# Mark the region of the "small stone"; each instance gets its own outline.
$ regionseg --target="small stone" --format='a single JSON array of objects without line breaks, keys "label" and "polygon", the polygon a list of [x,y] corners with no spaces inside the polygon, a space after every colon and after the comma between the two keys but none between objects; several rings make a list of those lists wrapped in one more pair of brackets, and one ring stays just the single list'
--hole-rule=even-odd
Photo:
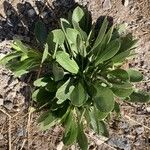
[{"label": "small stone", "polygon": [[122,0],[122,3],[126,8],[129,4],[129,0]]},{"label": "small stone", "polygon": [[103,3],[103,9],[106,10],[111,9],[112,5],[110,0],[104,0]]},{"label": "small stone", "polygon": [[28,9],[28,16],[30,17],[34,17],[36,13],[34,9],[30,9],[29,11]]},{"label": "small stone", "polygon": [[8,101],[4,101],[4,107],[8,109],[9,110],[11,110],[13,107],[13,103],[11,101],[7,100]]},{"label": "small stone", "polygon": [[146,110],[149,114],[150,111],[150,107],[147,107]]},{"label": "small stone", "polygon": [[0,98],[0,105],[3,105],[4,103],[4,99],[2,98]]},{"label": "small stone", "polygon": [[1,141],[4,137],[3,134],[0,133],[0,139]]},{"label": "small stone", "polygon": [[142,127],[137,127],[135,130],[138,135],[142,134],[144,132],[144,128]]}]

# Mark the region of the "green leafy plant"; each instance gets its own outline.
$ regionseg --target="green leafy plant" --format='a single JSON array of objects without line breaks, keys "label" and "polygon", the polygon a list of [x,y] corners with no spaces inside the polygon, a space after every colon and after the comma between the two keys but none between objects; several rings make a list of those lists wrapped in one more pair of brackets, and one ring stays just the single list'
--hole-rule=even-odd
[{"label": "green leafy plant", "polygon": [[67,20],[63,18],[60,19],[60,29],[56,29],[52,31],[47,35],[42,21],[37,23],[35,29],[35,33],[38,44],[42,47],[43,51],[32,48],[24,44],[20,40],[15,40],[12,47],[13,51],[1,60],[1,64],[5,65],[14,72],[17,77],[36,69],[41,68],[47,65],[51,68],[49,73],[42,75],[44,76],[34,81],[35,90],[33,93],[32,97],[38,108],[45,108],[46,111],[39,117],[38,121],[41,129],[45,130],[57,124],[62,124],[65,129],[63,137],[63,141],[65,145],[70,145],[77,142],[82,150],[88,149],[88,141],[84,132],[85,128],[90,127],[98,134],[108,136],[107,125],[107,117],[114,111],[120,113],[118,98],[118,96],[120,101],[135,102],[149,102],[150,97],[149,93],[139,91],[134,87],[133,82],[138,82],[143,79],[143,75],[138,71],[131,69],[124,69],[122,66],[127,58],[132,55],[133,50],[136,48],[136,42],[130,34],[125,35],[122,29],[123,26],[119,27],[111,26],[106,16],[98,30],[93,23],[92,25],[91,17],[87,11],[87,10],[77,6]]}]

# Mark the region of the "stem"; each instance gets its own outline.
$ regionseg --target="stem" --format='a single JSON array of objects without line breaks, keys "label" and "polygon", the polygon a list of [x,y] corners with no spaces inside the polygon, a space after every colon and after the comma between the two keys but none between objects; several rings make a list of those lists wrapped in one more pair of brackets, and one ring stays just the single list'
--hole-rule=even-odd
[{"label": "stem", "polygon": [[86,110],[84,109],[81,115],[81,117],[79,123],[81,124],[83,118]]}]

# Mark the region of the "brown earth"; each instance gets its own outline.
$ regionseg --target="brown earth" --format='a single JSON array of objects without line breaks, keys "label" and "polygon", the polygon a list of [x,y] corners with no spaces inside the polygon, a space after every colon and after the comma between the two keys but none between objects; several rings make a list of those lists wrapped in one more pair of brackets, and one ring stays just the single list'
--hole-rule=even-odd
[{"label": "brown earth", "polygon": [[[62,146],[61,138],[63,129],[59,126],[44,132],[40,131],[36,122],[39,113],[35,113],[29,114],[28,108],[31,104],[29,102],[30,92],[30,86],[27,85],[32,78],[28,77],[21,79],[14,79],[11,72],[1,67],[0,70],[0,103],[3,102],[0,107],[0,150],[60,150]],[[57,27],[58,19],[67,15],[68,11],[76,6],[74,0],[50,0],[37,2],[29,0],[25,0],[21,1],[17,0],[7,0],[9,1],[0,0],[0,54],[2,55],[11,50],[10,47],[13,37],[19,37],[28,43],[33,43],[33,32],[34,24],[39,18],[39,16],[43,18],[44,23],[46,24],[48,29],[52,29]],[[94,21],[100,17],[105,15],[113,17],[113,23],[126,23],[128,26],[127,32],[132,32],[135,37],[139,39],[136,57],[129,61],[129,67],[134,67],[141,71],[144,75],[144,81],[136,86],[145,90],[150,91],[150,0],[129,0],[129,4],[125,7],[122,3],[122,0],[111,0],[111,6],[108,10],[108,4],[104,7],[103,0],[77,0],[75,1],[82,5],[87,5],[88,10],[92,13],[93,21]],[[109,124],[110,126],[110,137],[104,144],[102,137],[97,136],[91,131],[86,131],[89,138],[89,150],[109,150],[113,149],[126,150],[150,150],[150,104],[135,104],[121,103],[122,114],[121,119],[112,118]],[[79,148],[77,146],[73,146],[69,148],[62,147],[64,149],[70,149],[74,150]]]}]

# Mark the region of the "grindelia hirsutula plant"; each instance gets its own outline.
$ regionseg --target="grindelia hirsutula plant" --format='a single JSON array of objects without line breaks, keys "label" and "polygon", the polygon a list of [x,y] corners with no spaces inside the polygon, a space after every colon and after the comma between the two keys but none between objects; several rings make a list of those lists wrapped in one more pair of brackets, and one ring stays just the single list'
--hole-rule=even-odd
[{"label": "grindelia hirsutula plant", "polygon": [[63,143],[66,145],[70,145],[77,142],[82,150],[86,150],[88,147],[88,141],[84,132],[84,129],[88,127],[92,128],[97,134],[101,134],[105,136],[108,136],[106,121],[107,116],[111,114],[111,112],[115,111],[119,113],[119,107],[118,98],[120,101],[137,102],[149,102],[150,97],[149,93],[137,90],[133,85],[133,82],[140,82],[143,78],[141,73],[132,69],[123,69],[122,65],[127,58],[131,56],[137,41],[129,34],[125,35],[119,26],[110,25],[110,24],[106,16],[98,30],[92,22],[90,14],[84,9],[77,6],[67,20],[63,18],[60,19],[60,29],[53,30],[47,35],[45,31],[45,28],[42,22],[37,22],[35,29],[35,33],[39,46],[43,48],[43,52],[24,44],[19,40],[15,40],[12,47],[13,51],[2,59],[1,63],[5,65],[14,72],[15,76],[20,76],[38,68],[41,68],[47,65],[51,67],[51,71],[34,81],[34,85],[36,88],[32,96],[33,100],[37,103],[37,107],[42,107],[47,110],[39,117],[38,121],[42,129],[45,130],[57,124],[62,124],[64,128]]}]

